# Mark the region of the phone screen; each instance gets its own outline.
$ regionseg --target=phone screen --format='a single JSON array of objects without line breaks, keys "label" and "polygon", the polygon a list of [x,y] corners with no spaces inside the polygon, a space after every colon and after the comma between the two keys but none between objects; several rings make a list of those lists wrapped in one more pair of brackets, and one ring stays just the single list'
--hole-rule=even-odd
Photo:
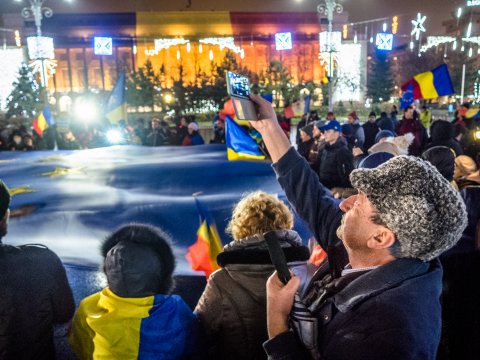
[{"label": "phone screen", "polygon": [[230,95],[243,98],[249,98],[250,91],[249,80],[246,76],[240,75],[229,71],[227,72],[228,80],[228,90]]}]

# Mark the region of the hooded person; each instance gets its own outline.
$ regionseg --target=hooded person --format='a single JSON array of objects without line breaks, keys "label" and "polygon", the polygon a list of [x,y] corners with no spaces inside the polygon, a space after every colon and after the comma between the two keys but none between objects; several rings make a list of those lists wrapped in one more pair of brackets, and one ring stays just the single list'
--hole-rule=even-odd
[{"label": "hooded person", "polygon": [[463,155],[463,150],[459,142],[455,140],[455,128],[453,124],[448,121],[442,120],[437,120],[432,124],[430,129],[431,135],[431,142],[427,145],[426,150],[436,146],[445,146],[451,148],[455,152],[455,156]]},{"label": "hooded person", "polygon": [[173,273],[175,266],[175,260],[168,237],[160,230],[152,226],[139,224],[129,224],[120,228],[108,236],[102,244],[101,251],[104,261],[103,269],[107,277],[108,287],[82,300],[73,320],[69,338],[71,346],[79,359],[106,358],[132,358],[145,359],[158,358],[167,359],[200,358],[196,354],[199,350],[199,329],[196,317],[179,296],[170,294],[173,284]]},{"label": "hooded person", "polygon": [[265,285],[268,278],[275,270],[263,234],[272,230],[284,252],[288,264],[292,272],[303,279],[306,286],[307,272],[307,261],[310,255],[308,248],[302,245],[302,240],[293,229],[293,214],[282,201],[271,195],[258,191],[244,196],[235,207],[227,230],[232,236],[234,240],[225,246],[218,256],[217,261],[221,268],[210,276],[206,287],[195,309],[197,315],[207,335],[209,347],[209,359],[266,359],[261,344],[268,339],[266,319],[266,292]]},{"label": "hooded person", "polygon": [[56,254],[43,245],[37,244],[31,244],[16,246],[6,244],[1,241],[8,231],[8,225],[10,213],[9,209],[11,197],[7,187],[0,179],[0,287],[1,291],[0,300],[0,359],[33,359],[46,360],[55,358],[54,325],[68,323],[74,313],[75,307],[73,296],[67,279],[65,270],[61,261]]},{"label": "hooded person", "polygon": [[313,123],[303,127],[300,131],[300,137],[301,141],[298,145],[298,150],[301,155],[306,159],[308,160],[310,152],[315,143],[314,135],[313,132],[314,128],[314,124]]}]

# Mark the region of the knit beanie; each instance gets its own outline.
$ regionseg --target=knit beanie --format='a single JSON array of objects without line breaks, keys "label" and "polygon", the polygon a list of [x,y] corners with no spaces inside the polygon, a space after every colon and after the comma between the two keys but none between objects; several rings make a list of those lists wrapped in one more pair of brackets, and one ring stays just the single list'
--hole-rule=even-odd
[{"label": "knit beanie", "polygon": [[6,212],[9,207],[10,201],[11,198],[7,187],[4,182],[0,179],[0,221],[4,216]]},{"label": "knit beanie", "polygon": [[376,209],[381,220],[388,228],[394,232],[399,246],[394,250],[393,255],[398,258],[415,258],[425,261],[431,260],[455,245],[459,239],[467,225],[467,215],[464,203],[458,192],[451,185],[437,170],[433,165],[421,159],[411,156],[397,156],[374,169],[358,169],[351,172],[350,179],[353,187],[365,193],[367,197]]},{"label": "knit beanie", "polygon": [[425,151],[422,155],[422,158],[427,161],[434,165],[437,169],[448,181],[452,181],[454,176],[455,157],[455,153],[451,148],[444,146],[435,146]]},{"label": "knit beanie", "polygon": [[101,252],[105,259],[104,264],[104,270],[107,276],[109,288],[117,295],[121,297],[131,297],[136,298],[169,293],[173,285],[173,273],[175,266],[175,259],[171,247],[169,238],[159,229],[152,226],[140,224],[130,224],[123,226],[109,235],[101,245]]},{"label": "knit beanie", "polygon": [[312,124],[310,124],[301,128],[301,131],[305,132],[306,134],[310,136],[310,138],[313,138],[313,127],[314,125]]},{"label": "knit beanie", "polygon": [[389,130],[382,130],[378,132],[375,137],[375,143],[377,143],[381,140],[380,139],[388,137],[395,137],[395,133]]}]

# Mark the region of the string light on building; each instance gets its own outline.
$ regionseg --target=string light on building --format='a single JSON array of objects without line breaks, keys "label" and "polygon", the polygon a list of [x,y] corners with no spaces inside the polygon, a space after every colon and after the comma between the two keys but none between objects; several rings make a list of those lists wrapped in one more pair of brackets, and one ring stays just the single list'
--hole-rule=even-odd
[{"label": "string light on building", "polygon": [[460,6],[457,10],[457,18],[459,19],[461,17],[462,13],[462,9]]},{"label": "string light on building", "polygon": [[237,54],[240,54],[242,49],[239,46],[235,45],[234,38],[232,37],[212,37],[208,38],[200,39],[199,42],[204,44],[215,45],[220,47],[220,51],[226,48],[232,51]]},{"label": "string light on building", "polygon": [[15,43],[17,47],[21,47],[22,46],[21,41],[20,32],[17,30],[16,29],[14,33],[15,37]]},{"label": "string light on building", "polygon": [[191,45],[189,41],[186,45],[186,50],[189,54],[191,50]]},{"label": "string light on building", "polygon": [[355,31],[354,36],[353,42],[356,44],[358,41],[357,31]]},{"label": "string light on building", "polygon": [[344,24],[342,28],[342,35],[344,40],[348,38],[348,25],[346,24]]},{"label": "string light on building", "polygon": [[245,57],[245,53],[243,48],[240,54],[241,59],[244,59]]},{"label": "string light on building", "polygon": [[468,56],[471,57],[472,57],[473,53],[473,49],[474,48],[470,47],[468,52]]},{"label": "string light on building", "polygon": [[387,31],[387,23],[383,23],[382,29],[384,33]]},{"label": "string light on building", "polygon": [[436,47],[440,45],[456,42],[456,38],[451,36],[428,36],[427,39],[427,43],[422,46],[420,50],[422,53],[433,47]]},{"label": "string light on building", "polygon": [[199,53],[202,54],[203,52],[203,47],[201,43],[199,45]]},{"label": "string light on building", "polygon": [[394,16],[392,19],[392,34],[397,34],[398,30],[398,16]]},{"label": "string light on building", "polygon": [[475,43],[476,44],[480,46],[480,36],[476,36],[476,37],[463,38],[462,40],[465,42]]},{"label": "string light on building", "polygon": [[457,41],[456,39],[453,43],[452,48],[454,51],[457,49]]},{"label": "string light on building", "polygon": [[472,27],[472,22],[470,21],[467,27],[466,36],[467,38],[471,37]]},{"label": "string light on building", "polygon": [[210,61],[213,61],[214,57],[213,51],[211,48],[209,51],[209,57]]},{"label": "string light on building", "polygon": [[180,50],[178,48],[176,54],[177,60],[180,60],[181,56]]}]

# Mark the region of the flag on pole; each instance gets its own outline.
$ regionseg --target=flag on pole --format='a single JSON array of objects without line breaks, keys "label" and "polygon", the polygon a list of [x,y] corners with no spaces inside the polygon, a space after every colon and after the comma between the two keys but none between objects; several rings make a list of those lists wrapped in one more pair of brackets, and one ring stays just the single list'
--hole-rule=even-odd
[{"label": "flag on pole", "polygon": [[47,105],[40,114],[32,121],[32,125],[35,132],[41,137],[43,136],[43,132],[50,126],[51,126],[55,123],[49,107]]},{"label": "flag on pole", "polygon": [[412,79],[403,84],[401,88],[404,93],[405,99],[404,104],[408,103],[413,94],[410,104],[415,100],[420,99],[431,99],[443,96],[454,94],[454,88],[449,74],[447,64],[442,64],[435,69],[415,75]]},{"label": "flag on pole", "polygon": [[125,74],[121,74],[117,81],[115,86],[109,96],[106,106],[106,118],[112,123],[117,123],[121,120],[127,120],[127,114],[125,94]]},{"label": "flag on pole", "polygon": [[229,116],[226,116],[226,143],[228,160],[265,160],[265,155],[261,152],[257,143],[248,133]]},{"label": "flag on pole", "polygon": [[222,250],[222,245],[218,231],[215,222],[210,218],[209,214],[199,201],[197,197],[194,198],[199,212],[199,217],[200,225],[197,234],[197,240],[193,245],[189,247],[186,257],[194,271],[203,271],[207,279],[216,270],[220,268],[217,263],[216,259],[218,255]]},{"label": "flag on pole", "polygon": [[310,96],[308,95],[303,98],[304,99],[293,103],[292,106],[293,112],[295,117],[300,117],[304,115],[305,114],[310,112]]}]

